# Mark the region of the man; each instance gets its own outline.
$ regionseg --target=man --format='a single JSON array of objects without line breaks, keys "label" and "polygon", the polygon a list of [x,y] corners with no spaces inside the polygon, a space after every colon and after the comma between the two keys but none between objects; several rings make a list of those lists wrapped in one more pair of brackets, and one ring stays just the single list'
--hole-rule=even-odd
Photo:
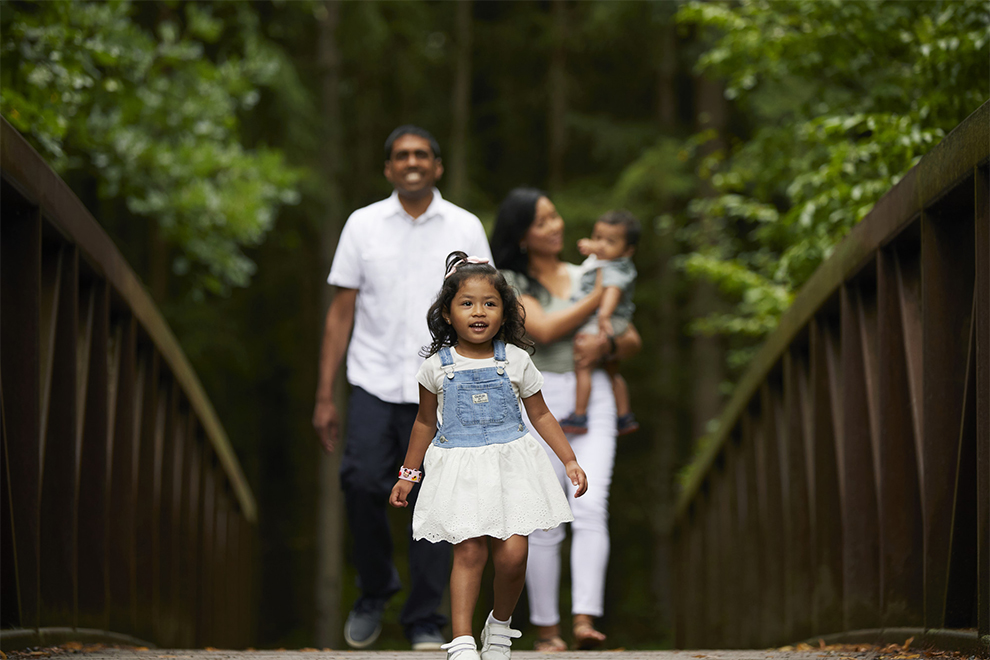
[{"label": "man", "polygon": [[[386,141],[384,175],[395,189],[390,197],[354,212],[345,223],[327,281],[338,288],[326,318],[313,423],[325,451],[332,452],[338,439],[339,417],[333,401],[333,385],[343,354],[347,351],[347,377],[351,387],[345,449],[340,473],[361,593],[347,619],[343,635],[350,646],[362,649],[374,643],[381,630],[382,613],[389,598],[402,588],[392,558],[392,544],[386,512],[388,497],[403,459],[418,408],[418,385],[414,377],[421,363],[420,349],[431,342],[425,315],[443,281],[445,257],[455,249],[490,259],[490,249],[478,217],[444,200],[434,185],[443,173],[439,146],[431,134],[419,127],[406,125],[395,129]],[[441,631],[447,620],[438,612],[449,569],[450,545],[410,540],[410,591],[399,619],[414,650],[436,650],[447,640]]]}]

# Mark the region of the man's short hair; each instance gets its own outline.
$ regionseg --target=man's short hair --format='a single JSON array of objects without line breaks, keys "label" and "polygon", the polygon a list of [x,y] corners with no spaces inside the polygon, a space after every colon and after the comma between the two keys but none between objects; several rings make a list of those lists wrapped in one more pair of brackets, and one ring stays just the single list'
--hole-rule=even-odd
[{"label": "man's short hair", "polygon": [[627,246],[634,247],[638,244],[642,231],[640,222],[632,213],[623,209],[618,210],[611,210],[599,217],[597,221],[610,225],[619,226],[623,226]]},{"label": "man's short hair", "polygon": [[413,125],[402,125],[392,131],[386,140],[384,148],[385,156],[386,161],[391,159],[394,142],[401,137],[405,135],[414,135],[426,139],[429,143],[435,158],[441,158],[441,152],[438,142],[430,132],[420,127]]}]

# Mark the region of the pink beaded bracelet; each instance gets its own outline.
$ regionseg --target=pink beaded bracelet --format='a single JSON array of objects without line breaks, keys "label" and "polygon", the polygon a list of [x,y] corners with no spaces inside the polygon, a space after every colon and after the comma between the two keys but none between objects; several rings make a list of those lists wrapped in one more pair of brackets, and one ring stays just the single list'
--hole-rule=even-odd
[{"label": "pink beaded bracelet", "polygon": [[410,469],[403,466],[399,470],[398,478],[404,480],[416,483],[420,482],[422,478],[422,471],[420,470]]}]

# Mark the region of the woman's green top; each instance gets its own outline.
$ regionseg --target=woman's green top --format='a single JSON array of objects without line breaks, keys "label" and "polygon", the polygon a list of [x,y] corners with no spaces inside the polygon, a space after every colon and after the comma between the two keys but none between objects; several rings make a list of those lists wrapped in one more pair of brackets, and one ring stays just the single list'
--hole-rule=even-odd
[{"label": "woman's green top", "polygon": [[[535,353],[532,358],[535,365],[540,371],[555,373],[565,373],[574,371],[573,348],[572,340],[574,332],[550,344],[537,344]],[[518,294],[529,295],[537,300],[545,312],[550,313],[565,309],[573,305],[575,301],[569,296],[565,298],[555,297],[543,286],[514,271],[503,270],[502,273],[509,284],[515,288]],[[571,284],[571,294],[575,291],[580,279],[580,266],[567,263]]]}]

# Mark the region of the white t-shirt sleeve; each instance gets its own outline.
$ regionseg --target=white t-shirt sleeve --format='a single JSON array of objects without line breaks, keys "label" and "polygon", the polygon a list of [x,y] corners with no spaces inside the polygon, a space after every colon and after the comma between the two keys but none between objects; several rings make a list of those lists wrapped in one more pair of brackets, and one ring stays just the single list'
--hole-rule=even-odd
[{"label": "white t-shirt sleeve", "polygon": [[360,289],[363,280],[362,264],[358,239],[360,228],[355,226],[361,222],[352,214],[346,222],[342,230],[327,280],[329,284],[343,288]]},{"label": "white t-shirt sleeve", "polygon": [[526,351],[518,347],[512,346],[510,351],[513,355],[507,356],[510,360],[514,361],[519,368],[518,375],[518,386],[520,398],[529,398],[541,390],[543,385],[544,379],[541,372],[537,369],[530,356]]},{"label": "white t-shirt sleeve", "polygon": [[440,366],[438,355],[434,354],[425,360],[417,373],[416,380],[420,384],[430,392],[435,394],[439,393],[442,388],[441,379],[442,381],[443,372]]}]

